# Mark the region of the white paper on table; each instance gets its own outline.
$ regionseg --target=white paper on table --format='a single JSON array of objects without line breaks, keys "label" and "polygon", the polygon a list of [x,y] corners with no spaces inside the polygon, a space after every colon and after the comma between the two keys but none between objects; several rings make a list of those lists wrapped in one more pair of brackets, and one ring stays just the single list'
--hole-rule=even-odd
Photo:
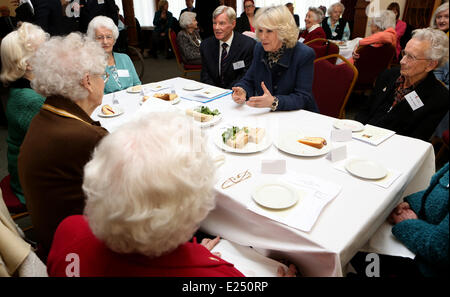
[{"label": "white paper on table", "polygon": [[396,132],[394,131],[366,124],[363,131],[353,133],[352,136],[355,139],[377,146],[389,138],[396,134]]},{"label": "white paper on table", "polygon": [[342,187],[334,183],[328,182],[312,176],[289,172],[278,179],[278,181],[288,183],[297,189],[300,197],[296,205],[290,208],[283,210],[271,210],[260,207],[252,198],[247,205],[248,209],[256,213],[302,231],[309,232],[314,225],[324,207],[340,193]]},{"label": "white paper on table", "polygon": [[405,257],[413,259],[415,258],[415,254],[412,252],[403,244],[392,234],[392,225],[387,222],[384,222],[367,243],[361,249],[361,251],[366,252],[372,253],[372,252],[385,255]]},{"label": "white paper on table", "polygon": [[252,248],[250,247],[239,245],[223,239],[221,239],[217,245],[210,252],[220,252],[222,259],[234,265],[236,269],[242,273],[247,277],[276,277],[278,267],[282,266],[287,271],[287,266],[277,261],[264,256],[260,254]]},{"label": "white paper on table", "polygon": [[[362,179],[361,180],[372,183],[379,186],[384,188],[388,188],[400,177],[402,173],[398,171],[388,168],[386,168],[388,172],[386,176],[383,178],[378,180],[374,180]],[[338,170],[346,173],[351,176],[353,176],[352,174],[347,171],[345,167],[346,163],[349,160],[354,158],[358,159],[362,159],[360,157],[354,156],[349,156],[347,159],[337,162],[333,165],[334,168]],[[354,177],[358,179],[360,178],[356,177]]]}]

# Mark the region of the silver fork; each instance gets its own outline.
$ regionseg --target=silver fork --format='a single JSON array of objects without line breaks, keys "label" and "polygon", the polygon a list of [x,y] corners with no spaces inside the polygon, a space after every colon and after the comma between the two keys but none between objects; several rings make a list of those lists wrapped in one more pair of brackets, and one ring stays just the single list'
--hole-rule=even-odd
[{"label": "silver fork", "polygon": [[112,100],[114,105],[118,105],[119,103],[118,98],[117,100],[116,95],[117,94],[113,93],[113,100]]}]

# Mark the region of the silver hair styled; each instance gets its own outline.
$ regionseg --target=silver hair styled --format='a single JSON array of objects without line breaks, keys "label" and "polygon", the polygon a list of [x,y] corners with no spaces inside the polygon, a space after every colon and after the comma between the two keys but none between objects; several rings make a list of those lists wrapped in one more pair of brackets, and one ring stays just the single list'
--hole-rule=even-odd
[{"label": "silver hair styled", "polygon": [[412,39],[416,39],[422,41],[426,41],[430,43],[429,49],[425,53],[426,57],[430,59],[438,62],[437,68],[442,67],[449,59],[449,44],[447,35],[442,31],[437,29],[427,28],[422,29],[417,29],[413,31]]},{"label": "silver hair styled", "polygon": [[213,20],[218,16],[222,14],[222,13],[226,13],[227,16],[230,23],[231,23],[234,21],[236,21],[236,14],[235,10],[231,7],[223,5],[219,6],[214,10],[212,17],[213,15]]},{"label": "silver hair styled", "polygon": [[437,14],[438,14],[446,10],[449,10],[449,2],[445,2],[437,8],[433,14],[433,15],[430,22],[430,27],[437,29],[436,18]]},{"label": "silver hair styled", "polygon": [[119,31],[117,26],[116,26],[111,18],[104,16],[96,16],[89,22],[86,34],[88,34],[86,35],[94,40],[95,40],[96,34],[96,30],[103,27],[104,28],[111,30],[113,35],[114,41],[116,41],[119,35]]},{"label": "silver hair styled", "polygon": [[196,13],[190,12],[185,12],[180,16],[179,23],[180,27],[183,29],[187,29],[189,25],[190,25],[194,22],[196,15]]},{"label": "silver hair styled", "polygon": [[379,28],[384,31],[385,30],[390,27],[395,28],[396,24],[396,17],[394,12],[390,10],[381,10],[379,14],[380,15],[375,16],[371,19],[371,23]]},{"label": "silver hair styled", "polygon": [[258,35],[259,28],[265,28],[269,30],[273,30],[277,32],[278,38],[285,44],[287,48],[293,48],[297,44],[298,38],[299,30],[291,13],[288,8],[284,5],[277,6],[263,7],[258,10],[255,15],[254,22],[253,26],[254,26]]},{"label": "silver hair styled", "polygon": [[84,168],[83,189],[87,198],[84,212],[88,219],[89,225],[94,235],[105,243],[107,247],[118,253],[137,253],[152,257],[156,257],[173,250],[190,239],[202,221],[215,206],[214,190],[216,165],[206,149],[206,143],[199,126],[195,124],[192,118],[172,112],[156,112],[123,125],[103,139],[96,148],[91,159]]},{"label": "silver hair styled", "polygon": [[327,13],[329,15],[331,15],[333,11],[334,8],[338,6],[342,9],[342,13],[343,11],[344,13],[345,7],[342,3],[338,2],[337,2],[333,4],[328,8]]},{"label": "silver hair styled", "polygon": [[89,93],[80,83],[86,74],[95,75],[102,75],[105,71],[107,63],[107,56],[100,44],[79,33],[72,33],[64,37],[57,36],[42,44],[30,60],[30,63],[33,69],[34,77],[31,83],[32,88],[38,93],[45,97],[53,95],[61,95],[74,101],[83,99],[87,97]]},{"label": "silver hair styled", "polygon": [[314,7],[309,7],[308,9],[308,13],[310,10],[315,16],[315,18],[317,22],[321,22],[324,17],[323,11],[321,9]]}]

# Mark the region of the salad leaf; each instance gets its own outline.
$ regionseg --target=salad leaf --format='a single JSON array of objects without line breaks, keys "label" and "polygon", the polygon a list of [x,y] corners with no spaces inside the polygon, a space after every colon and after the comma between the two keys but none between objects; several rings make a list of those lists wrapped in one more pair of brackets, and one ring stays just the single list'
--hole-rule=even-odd
[{"label": "salad leaf", "polygon": [[219,114],[221,113],[217,110],[219,109],[215,109],[212,111],[206,106],[200,106],[194,109],[194,110],[201,113],[208,115],[212,115],[214,116]]}]

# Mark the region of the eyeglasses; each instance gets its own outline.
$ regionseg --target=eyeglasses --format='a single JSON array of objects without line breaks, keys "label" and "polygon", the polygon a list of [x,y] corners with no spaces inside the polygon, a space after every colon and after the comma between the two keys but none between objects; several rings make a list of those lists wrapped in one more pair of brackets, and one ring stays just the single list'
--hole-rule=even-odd
[{"label": "eyeglasses", "polygon": [[102,78],[105,84],[106,84],[106,83],[108,80],[110,75],[108,74],[110,73],[106,73],[102,75]]},{"label": "eyeglasses", "polygon": [[108,41],[109,41],[113,40],[113,36],[108,35],[106,36],[95,36],[95,38],[97,41],[101,41],[105,39]]},{"label": "eyeglasses", "polygon": [[256,7],[253,5],[248,5],[243,7],[246,8],[244,9]]},{"label": "eyeglasses", "polygon": [[414,62],[420,60],[432,60],[428,58],[416,58],[416,57],[405,52],[405,50],[402,50],[401,53],[402,57],[406,59],[406,60],[410,62]]}]

